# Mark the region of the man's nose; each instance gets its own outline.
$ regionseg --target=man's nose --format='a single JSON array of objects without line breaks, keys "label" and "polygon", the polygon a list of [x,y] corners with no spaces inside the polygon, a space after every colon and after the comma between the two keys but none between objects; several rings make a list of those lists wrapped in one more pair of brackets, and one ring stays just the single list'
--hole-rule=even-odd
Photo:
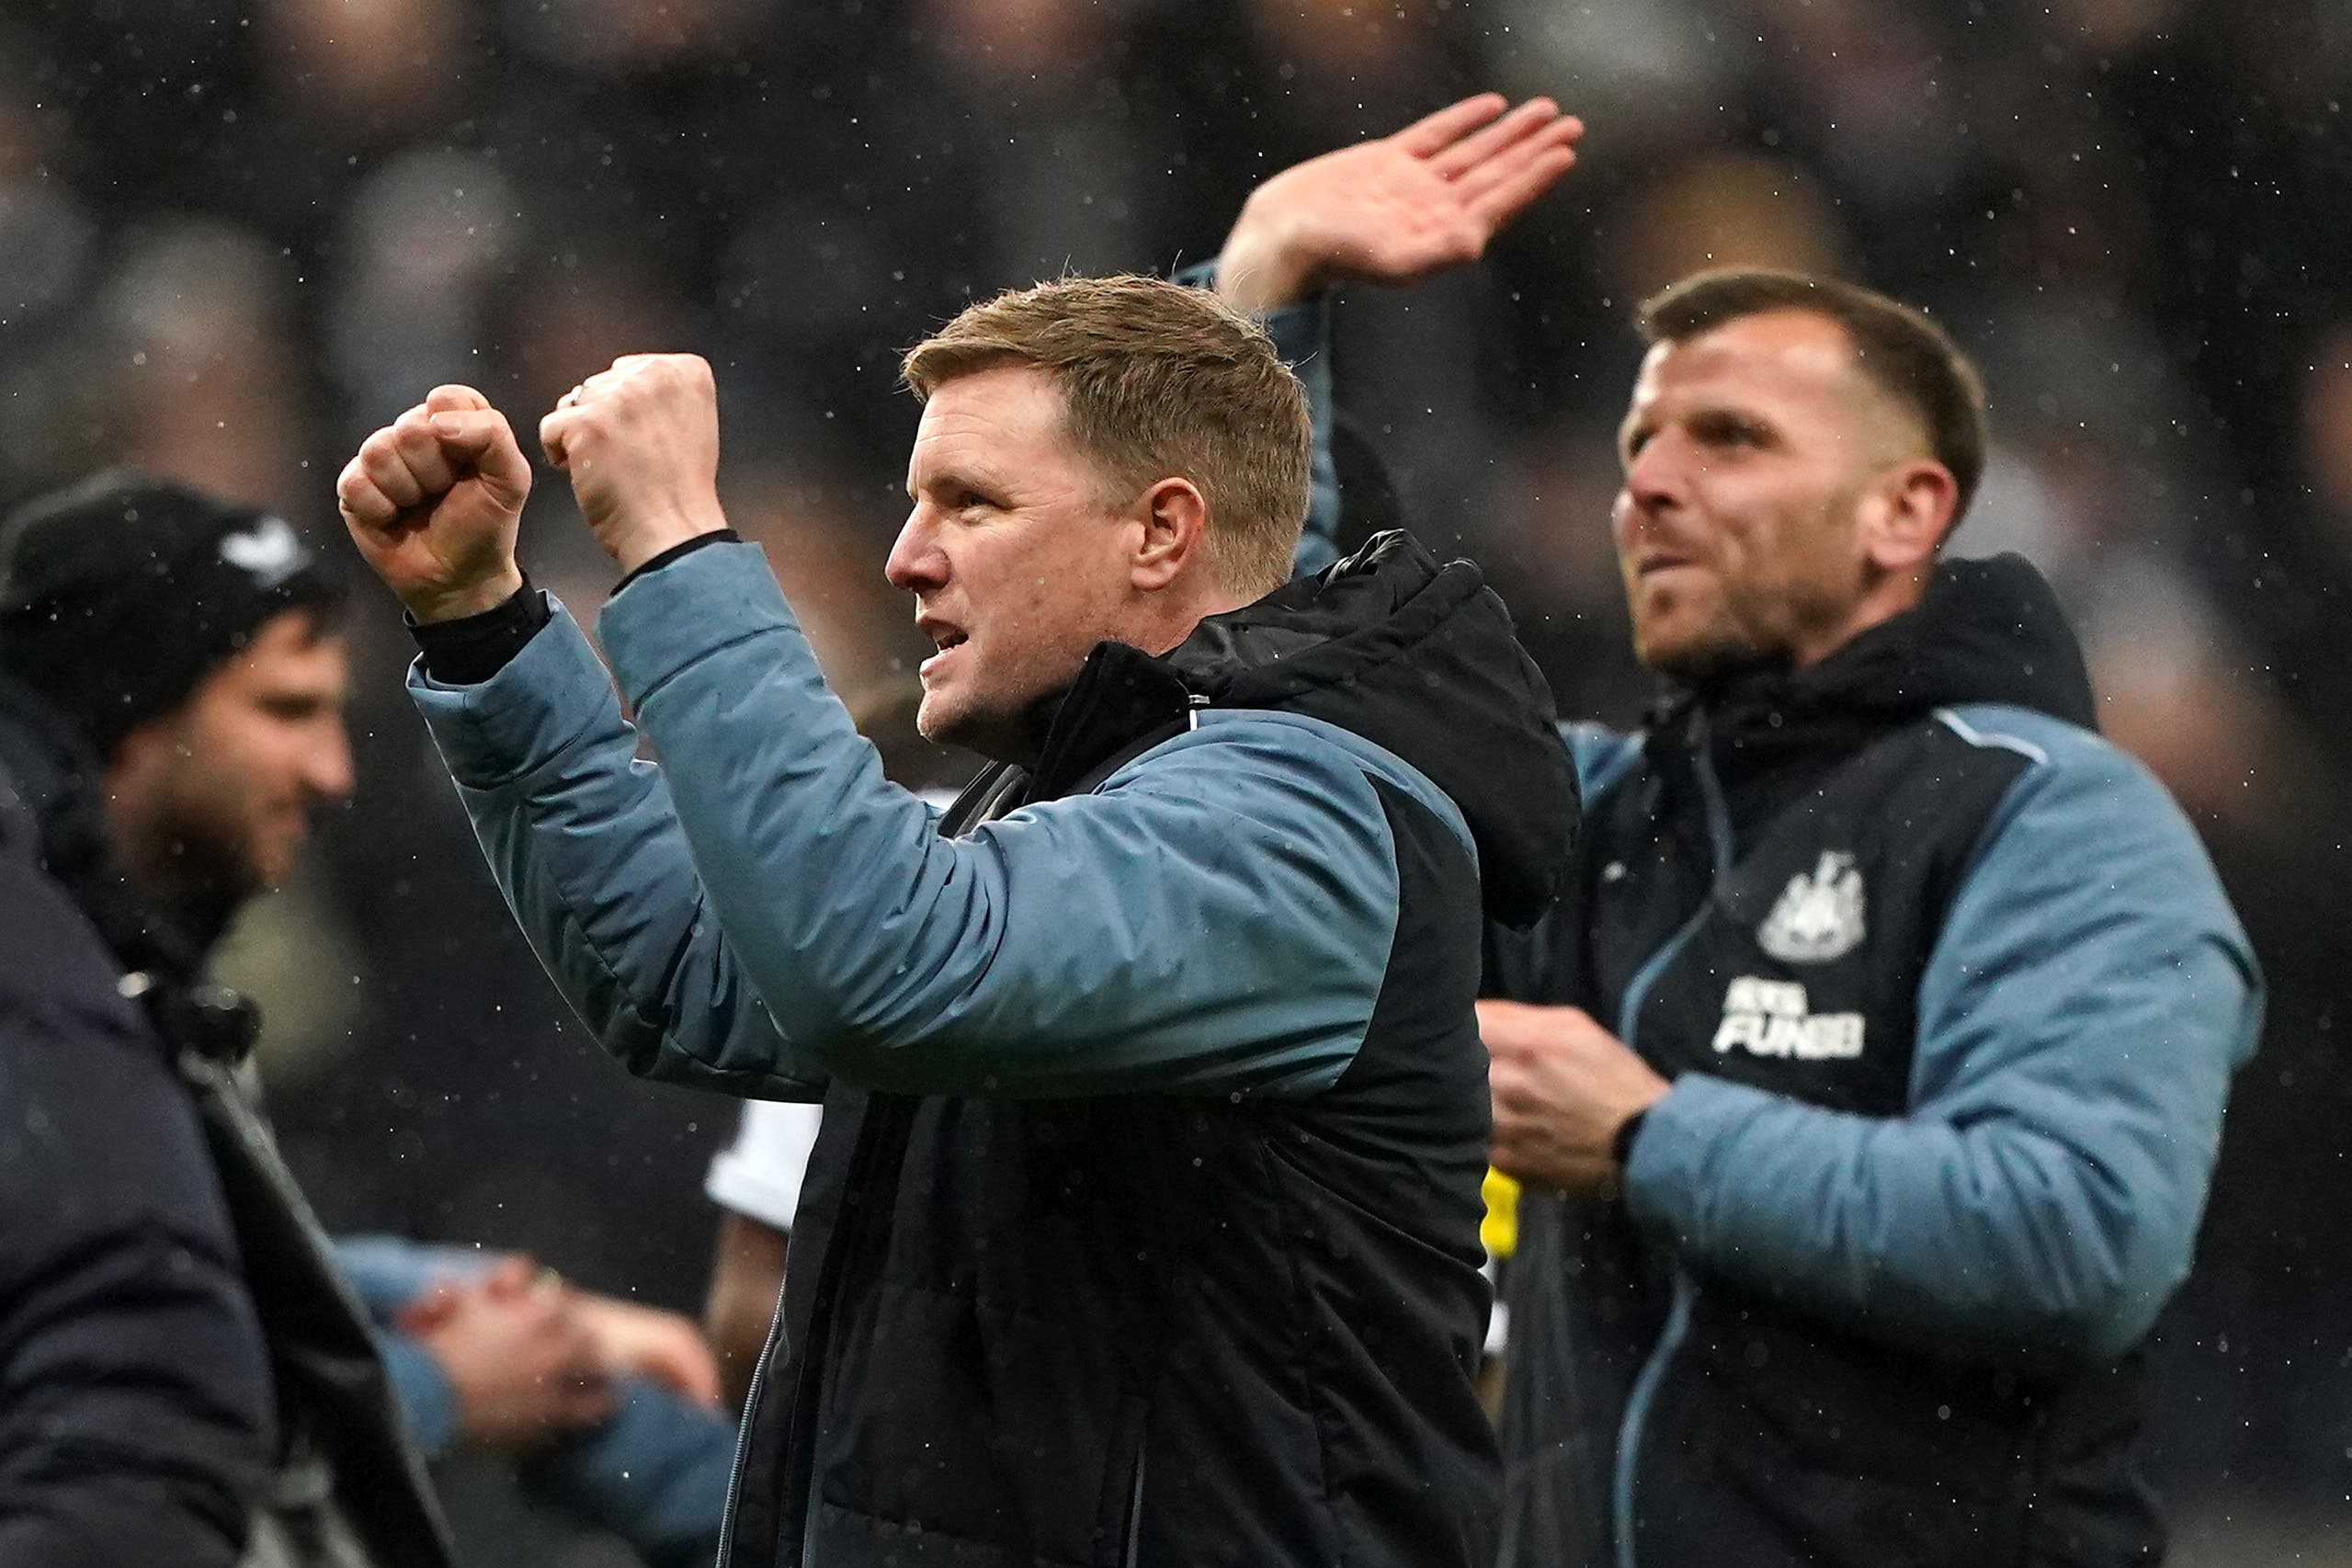
[{"label": "man's nose", "polygon": [[1688,453],[1665,434],[1646,443],[1626,466],[1623,489],[1640,511],[1650,512],[1680,503],[1687,491]]},{"label": "man's nose", "polygon": [[323,738],[308,754],[305,782],[314,798],[324,803],[340,803],[350,799],[356,785],[355,767],[347,733],[339,722],[332,725],[332,733]]},{"label": "man's nose", "polygon": [[885,577],[892,585],[903,591],[916,592],[935,589],[945,585],[948,575],[946,556],[937,545],[936,530],[919,506],[909,517],[894,542],[885,565]]}]

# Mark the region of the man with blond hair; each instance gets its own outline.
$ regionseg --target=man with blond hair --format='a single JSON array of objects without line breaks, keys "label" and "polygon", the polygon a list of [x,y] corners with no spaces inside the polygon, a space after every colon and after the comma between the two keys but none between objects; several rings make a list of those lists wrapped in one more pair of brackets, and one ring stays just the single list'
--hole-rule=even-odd
[{"label": "man with blond hair", "polygon": [[[529,472],[504,419],[470,389],[443,387],[365,443],[337,487],[357,545],[410,609],[425,650],[412,685],[513,906],[550,971],[608,1048],[641,1074],[827,1108],[797,1227],[785,1314],[753,1390],[724,1563],[1481,1564],[1492,1560],[1497,1460],[1471,1380],[1487,1311],[1477,1233],[1489,1109],[1474,1017],[1482,918],[1539,915],[1564,869],[1576,820],[1574,784],[1542,684],[1476,571],[1390,535],[1320,574],[1283,586],[1309,504],[1307,406],[1264,331],[1204,292],[1137,278],[1053,282],[973,306],[907,357],[904,378],[925,404],[906,481],[912,509],[886,566],[938,652],[923,665],[922,730],[994,762],[945,814],[889,783],[829,690],[758,551],[731,540],[716,499],[717,403],[710,367],[686,355],[626,358],[566,396],[540,436],[625,580],[599,622],[610,675],[561,607],[528,588],[513,555]],[[1492,223],[1566,167],[1560,117],[1476,99],[1417,128],[1416,159],[1464,145]],[[643,765],[614,684],[662,762]]]}]

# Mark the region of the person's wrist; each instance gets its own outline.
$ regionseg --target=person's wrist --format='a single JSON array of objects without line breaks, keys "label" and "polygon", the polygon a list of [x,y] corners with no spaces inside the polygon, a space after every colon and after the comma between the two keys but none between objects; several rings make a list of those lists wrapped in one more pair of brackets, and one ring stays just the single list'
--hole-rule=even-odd
[{"label": "person's wrist", "polygon": [[1668,1086],[1662,1079],[1635,1103],[1630,1106],[1612,1131],[1609,1147],[1616,1176],[1620,1182],[1642,1129],[1650,1111],[1665,1095]]},{"label": "person's wrist", "polygon": [[403,595],[403,607],[416,624],[425,625],[463,619],[497,608],[523,589],[524,580],[518,565],[511,558],[494,574],[460,586]]},{"label": "person's wrist", "polygon": [[1229,305],[1244,314],[1264,315],[1306,299],[1319,287],[1313,260],[1284,233],[1285,226],[1278,222],[1253,217],[1246,210],[1221,255],[1214,291]]},{"label": "person's wrist", "polygon": [[697,538],[724,530],[730,526],[715,499],[674,504],[653,509],[628,528],[615,532],[610,552],[624,577],[632,575],[651,561]]}]

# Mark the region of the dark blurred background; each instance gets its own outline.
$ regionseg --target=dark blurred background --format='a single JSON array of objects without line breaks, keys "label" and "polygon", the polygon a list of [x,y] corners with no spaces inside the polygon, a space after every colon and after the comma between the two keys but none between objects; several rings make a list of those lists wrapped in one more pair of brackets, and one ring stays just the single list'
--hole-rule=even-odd
[{"label": "dark blurred background", "polygon": [[[2267,1043],[2239,1083],[2199,1274],[2177,1310],[2161,1469],[2188,1564],[2352,1562],[2352,1097],[2336,1046],[2346,963],[2343,786],[2352,756],[2352,198],[2342,102],[2352,91],[2352,5],[2329,0],[6,0],[0,6],[0,504],[122,459],[268,504],[331,537],[333,478],[362,436],[443,380],[473,381],[523,424],[623,351],[690,347],[720,367],[733,520],[767,547],[844,691],[870,689],[927,651],[881,574],[916,407],[892,387],[896,353],[976,294],[1069,271],[1154,270],[1211,255],[1249,187],[1284,165],[1485,87],[1554,96],[1589,122],[1584,164],[1470,276],[1342,302],[1336,359],[1342,400],[1386,457],[1415,528],[1490,564],[1569,710],[1629,721],[1651,695],[1630,660],[1606,531],[1613,426],[1638,356],[1628,310],[1645,292],[1702,265],[1765,261],[1845,273],[1929,306],[1985,364],[2001,445],[1960,551],[2024,550],[2057,581],[2087,642],[2108,733],[2151,763],[2196,816],[2254,933],[2275,987]],[[270,1009],[266,1060],[282,1138],[329,1224],[527,1249],[589,1285],[686,1308],[699,1301],[713,1222],[699,1182],[735,1107],[630,1081],[563,1015],[503,912],[399,684],[406,637],[371,589],[355,614],[361,793],[326,830],[308,876],[245,922],[231,967]],[[610,576],[545,475],[524,539],[534,573],[587,612]]]}]

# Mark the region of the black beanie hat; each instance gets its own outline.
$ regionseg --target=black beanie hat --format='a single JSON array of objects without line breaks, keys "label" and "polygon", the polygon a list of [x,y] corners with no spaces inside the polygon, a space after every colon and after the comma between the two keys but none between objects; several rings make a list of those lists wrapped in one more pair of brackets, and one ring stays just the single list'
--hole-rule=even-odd
[{"label": "black beanie hat", "polygon": [[285,519],[135,471],[118,468],[29,502],[0,524],[0,670],[34,690],[75,726],[103,757],[137,726],[178,706],[214,668],[244,648],[261,627],[288,610],[305,608],[329,615],[342,603],[342,588]]}]

